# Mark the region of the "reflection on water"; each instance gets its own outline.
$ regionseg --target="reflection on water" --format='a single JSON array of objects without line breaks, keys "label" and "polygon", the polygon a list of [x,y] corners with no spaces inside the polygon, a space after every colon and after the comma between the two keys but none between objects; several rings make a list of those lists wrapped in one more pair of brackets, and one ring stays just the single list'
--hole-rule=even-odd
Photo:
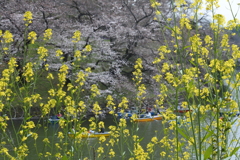
[{"label": "reflection on water", "polygon": [[[43,139],[47,137],[51,143],[49,144],[51,149],[48,149],[48,152],[55,154],[56,150],[55,143],[60,143],[60,139],[57,138],[57,133],[62,130],[59,126],[58,124],[49,124],[44,130],[44,127],[41,127],[35,132],[38,133],[37,146],[38,151],[34,145],[35,142],[33,138],[29,138],[26,142],[26,143],[29,147],[29,154],[28,159],[34,160],[38,160],[39,159],[36,155],[39,153],[43,152],[45,145],[44,147]],[[143,122],[135,123],[131,123],[128,119],[127,124],[127,129],[130,129],[131,139],[133,134],[138,135],[141,140],[142,137],[142,139],[140,143],[146,150],[146,145],[150,142],[152,137],[156,136],[160,139],[163,135],[162,121]],[[75,151],[73,152],[78,152],[79,156],[81,152],[82,158],[91,156],[92,157],[94,153],[100,145],[98,139],[99,138],[86,138],[81,142],[83,142],[83,146],[82,146],[80,151]],[[12,123],[9,120],[9,123],[7,131],[7,135],[13,139],[13,144],[18,144],[16,143],[17,139],[14,130],[18,130],[20,125],[21,125],[21,121],[17,120]],[[105,124],[105,131],[109,131],[108,128],[111,125],[115,125],[117,124],[113,121],[112,117],[108,117],[104,120]],[[116,153],[116,155],[115,159],[121,159],[120,154],[120,149],[117,144],[113,148]],[[127,159],[131,156],[127,148],[126,143],[124,146],[124,150],[126,151],[125,155]],[[69,149],[69,150],[73,150],[73,149],[70,144],[74,142],[75,141],[69,138],[68,137]],[[83,122],[83,127],[85,127],[89,128],[88,123],[89,122],[85,122],[84,124]],[[9,146],[10,154],[13,149],[13,146]],[[158,157],[160,151],[157,151],[156,157]],[[107,138],[105,145],[109,140],[111,138]],[[42,120],[39,124],[43,124]],[[34,121],[37,123],[37,120]],[[129,146],[133,146],[132,144]]]},{"label": "reflection on water", "polygon": [[[57,152],[56,150],[55,143],[60,143],[60,139],[57,138],[57,133],[62,130],[58,124],[50,125],[46,128],[40,127],[36,132],[38,133],[37,146],[38,152],[34,144],[34,138],[29,138],[26,142],[29,147],[29,155],[27,159],[32,160],[39,160],[37,153],[44,152],[44,146],[43,139],[47,137],[51,143],[48,152],[55,154]],[[140,139],[142,139],[140,143],[146,151],[146,145],[150,142],[152,137],[157,136],[160,140],[163,136],[163,129],[162,120],[158,121],[133,123],[132,124],[129,120],[126,127],[130,130],[131,136],[134,134],[138,135]],[[82,155],[81,160],[85,157],[93,157],[97,150],[100,145],[98,138],[84,138],[81,145],[81,150],[77,151],[73,151],[77,154],[78,159]],[[228,140],[228,146],[234,148],[239,147],[240,137],[240,129],[239,131],[240,118],[234,117],[233,121],[232,129],[229,133]],[[9,121],[9,125],[7,131],[7,136],[14,140],[13,144],[17,145],[16,140],[16,136],[14,130],[14,126],[17,131],[21,125],[21,121],[13,121],[13,126]],[[105,130],[108,131],[108,127],[115,124],[111,117],[108,117],[104,120],[105,124]],[[124,159],[129,159],[131,156],[129,152],[127,147],[133,147],[133,144],[129,144],[128,146],[124,142],[124,149],[126,158]],[[112,148],[116,153],[116,157],[113,159],[121,160],[120,152],[120,148],[116,145]],[[240,160],[240,150],[238,150],[236,154],[231,156],[228,160]],[[74,142],[74,140],[67,137],[68,145],[69,150],[73,150],[72,145]],[[155,154],[155,159],[159,159],[160,153],[159,147]],[[106,142],[104,142],[105,150],[108,149],[106,145],[111,138],[107,138]],[[13,146],[7,146],[11,154],[13,151]],[[84,122],[83,126],[88,128],[88,122]],[[1,141],[6,141],[6,139],[1,139]],[[111,159],[109,158],[105,158],[105,160]],[[128,143],[133,143],[130,140]],[[42,121],[39,123],[43,123]],[[37,124],[37,119],[36,122]],[[230,155],[230,150],[229,153]]]}]

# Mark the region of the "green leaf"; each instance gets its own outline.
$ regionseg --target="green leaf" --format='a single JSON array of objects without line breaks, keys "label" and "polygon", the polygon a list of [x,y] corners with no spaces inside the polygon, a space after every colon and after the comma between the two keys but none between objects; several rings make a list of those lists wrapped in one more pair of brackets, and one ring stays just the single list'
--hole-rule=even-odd
[{"label": "green leaf", "polygon": [[167,26],[164,26],[168,29],[174,31],[173,29]]},{"label": "green leaf", "polygon": [[205,160],[209,158],[213,150],[213,146],[212,145],[208,147],[204,154],[204,160]]},{"label": "green leaf", "polygon": [[32,117],[33,116],[30,116],[26,118],[26,121],[30,120]]},{"label": "green leaf", "polygon": [[230,154],[229,157],[230,157],[236,153],[236,151],[238,151],[240,147],[240,146],[235,148],[234,149]]},{"label": "green leaf", "polygon": [[63,156],[61,160],[68,160],[67,156],[65,156],[67,155]]},{"label": "green leaf", "polygon": [[185,49],[191,47],[191,45],[187,46],[186,46],[182,49]]},{"label": "green leaf", "polygon": [[189,60],[189,61],[193,66],[197,66],[196,65],[193,61]]},{"label": "green leaf", "polygon": [[140,143],[144,138],[145,137],[143,137],[137,141]]},{"label": "green leaf", "polygon": [[135,155],[134,154],[130,148],[128,147],[127,146],[129,153],[130,151],[131,155]]},{"label": "green leaf", "polygon": [[179,134],[180,134],[185,138],[188,140],[189,138],[190,137],[186,135],[181,128],[177,128]]},{"label": "green leaf", "polygon": [[214,132],[212,131],[208,131],[207,135],[202,139],[202,143],[203,142],[208,138],[214,134]]},{"label": "green leaf", "polygon": [[232,125],[239,119],[237,118],[235,119],[231,122],[231,126]]}]

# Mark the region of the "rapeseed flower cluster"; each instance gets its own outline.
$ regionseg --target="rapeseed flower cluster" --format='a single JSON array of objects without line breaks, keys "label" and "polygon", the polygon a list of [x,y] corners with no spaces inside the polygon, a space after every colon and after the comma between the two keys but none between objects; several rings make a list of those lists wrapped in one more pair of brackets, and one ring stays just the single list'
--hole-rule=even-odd
[{"label": "rapeseed flower cluster", "polygon": [[[111,146],[114,146],[116,143],[117,142],[119,141],[112,138],[119,138],[118,137],[120,136],[120,132],[118,127],[112,125],[110,126],[109,127],[111,135],[111,136],[112,137],[109,141],[109,144],[110,142]],[[122,123],[126,124],[124,122],[126,121],[122,120],[120,121],[125,121]]]},{"label": "rapeseed flower cluster", "polygon": [[37,39],[37,35],[36,32],[32,31],[28,34],[28,40],[32,41],[31,42],[31,44],[34,44]]},{"label": "rapeseed flower cluster", "polygon": [[24,71],[23,75],[28,83],[29,82],[30,82],[34,80],[34,76],[33,65],[30,61],[29,64],[28,62],[24,68],[23,67]]},{"label": "rapeseed flower cluster", "polygon": [[85,113],[86,109],[86,105],[85,105],[84,101],[80,101],[78,104],[79,107],[78,110],[80,113]]},{"label": "rapeseed flower cluster", "polygon": [[133,74],[135,77],[134,76],[133,81],[135,81],[137,87],[142,81],[142,71],[141,71],[143,68],[142,64],[142,60],[139,58],[138,57],[137,61],[136,61],[134,66],[135,70],[133,73]]},{"label": "rapeseed flower cluster", "polygon": [[181,18],[180,20],[180,24],[181,28],[187,27],[186,28],[186,29],[191,30],[192,28],[190,24],[190,20],[187,18]]},{"label": "rapeseed flower cluster", "polygon": [[122,97],[122,101],[119,103],[118,107],[121,108],[122,111],[128,108],[128,102],[129,102],[127,98],[126,97]]},{"label": "rapeseed flower cluster", "polygon": [[44,39],[42,40],[46,41],[51,39],[52,35],[52,29],[46,29],[44,33]]},{"label": "rapeseed flower cluster", "polygon": [[220,7],[218,3],[220,1],[218,0],[206,0],[206,10],[213,10],[214,7],[219,8]]},{"label": "rapeseed flower cluster", "polygon": [[110,159],[111,158],[115,157],[115,153],[113,149],[110,149],[109,154]]},{"label": "rapeseed flower cluster", "polygon": [[40,103],[41,113],[42,111],[42,117],[50,113],[50,110],[56,106],[57,102],[55,99],[49,99],[47,103],[48,104]]},{"label": "rapeseed flower cluster", "polygon": [[213,19],[217,21],[216,23],[219,25],[223,26],[225,23],[225,17],[221,14],[215,14],[213,18]]},{"label": "rapeseed flower cluster", "polygon": [[82,55],[80,50],[76,50],[74,54],[74,56],[79,62],[81,59]]},{"label": "rapeseed flower cluster", "polygon": [[58,78],[60,83],[60,86],[63,87],[65,85],[68,72],[69,67],[65,64],[63,64],[60,69],[58,74]]},{"label": "rapeseed flower cluster", "polygon": [[32,18],[32,13],[30,11],[26,11],[24,15],[23,21],[24,19],[25,23],[25,26],[30,26],[28,25],[32,23],[33,16]]},{"label": "rapeseed flower cluster", "polygon": [[76,84],[77,82],[80,87],[84,85],[85,82],[87,77],[88,77],[88,74],[83,72],[84,71],[79,71],[77,75],[77,79],[75,80]]},{"label": "rapeseed flower cluster", "polygon": [[153,8],[155,8],[161,5],[161,3],[160,3],[155,0],[150,0],[151,6]]},{"label": "rapeseed flower cluster", "polygon": [[[0,41],[2,44],[2,49],[4,54],[8,54],[8,50],[10,50],[11,42],[13,42],[13,37],[12,33],[8,30],[6,30],[3,34],[1,29],[0,32]],[[1,40],[2,39],[3,37],[3,40]]]},{"label": "rapeseed flower cluster", "polygon": [[159,58],[155,58],[155,61],[154,59],[153,64],[155,64],[159,63],[163,60],[165,59],[165,55],[163,54],[169,53],[172,51],[170,50],[169,50],[167,46],[161,46],[161,48],[160,46],[158,50],[159,52]]},{"label": "rapeseed flower cluster", "polygon": [[80,31],[75,31],[73,36],[72,39],[73,39],[72,42],[75,43],[79,42],[80,41],[81,33]]},{"label": "rapeseed flower cluster", "polygon": [[3,42],[5,43],[9,43],[13,42],[13,37],[12,33],[8,30],[6,30],[2,36],[4,40]]},{"label": "rapeseed flower cluster", "polygon": [[101,110],[101,108],[98,103],[99,102],[95,102],[93,105],[93,109],[92,110],[95,115],[99,115]]},{"label": "rapeseed flower cluster", "polygon": [[144,99],[146,98],[142,95],[146,94],[146,88],[144,84],[142,84],[139,86],[138,87],[137,100],[140,101]]},{"label": "rapeseed flower cluster", "polygon": [[138,160],[149,159],[148,153],[144,151],[144,150],[140,144],[139,145],[139,140],[138,136],[134,135],[133,137],[134,141],[134,151],[133,149],[134,154],[134,158],[130,158],[130,160],[134,160],[134,159]]},{"label": "rapeseed flower cluster", "polygon": [[24,159],[28,156],[29,152],[29,149],[27,144],[25,143],[23,143],[23,144],[18,147],[19,148],[15,147],[14,150],[15,151],[17,155],[17,159]]},{"label": "rapeseed flower cluster", "polygon": [[44,47],[39,47],[37,51],[37,52],[40,56],[39,57],[40,60],[46,61],[46,57],[48,56],[48,49],[47,49]]},{"label": "rapeseed flower cluster", "polygon": [[228,21],[225,27],[225,29],[229,30],[233,30],[233,29],[238,27],[238,25],[240,22],[240,20],[236,18],[232,20],[230,20]]},{"label": "rapeseed flower cluster", "polygon": [[115,102],[114,104],[113,99],[111,95],[108,95],[106,99],[107,101],[106,109],[107,108],[111,109],[110,110],[109,114],[110,112],[110,114],[114,114],[114,110],[116,109]]},{"label": "rapeseed flower cluster", "polygon": [[85,46],[84,51],[85,51],[89,52],[93,50],[92,49],[91,45],[86,45],[86,48]]},{"label": "rapeseed flower cluster", "polygon": [[77,118],[78,113],[77,110],[75,103],[75,102],[72,98],[71,96],[66,96],[64,99],[64,105],[66,106],[65,109],[65,115],[66,117],[70,117],[72,116],[73,118]]},{"label": "rapeseed flower cluster", "polygon": [[92,91],[91,96],[93,97],[97,97],[95,96],[100,95],[100,92],[96,84],[92,84],[94,85],[91,85],[91,93]]},{"label": "rapeseed flower cluster", "polygon": [[[8,116],[0,116],[0,126],[2,131],[5,132],[8,126],[7,120],[8,121],[9,120]],[[5,106],[1,106],[3,110],[3,108]]]},{"label": "rapeseed flower cluster", "polygon": [[[57,51],[56,49],[56,56],[58,57],[63,55],[63,54],[62,50],[58,49]],[[62,56],[62,58],[63,58],[63,57]]]}]

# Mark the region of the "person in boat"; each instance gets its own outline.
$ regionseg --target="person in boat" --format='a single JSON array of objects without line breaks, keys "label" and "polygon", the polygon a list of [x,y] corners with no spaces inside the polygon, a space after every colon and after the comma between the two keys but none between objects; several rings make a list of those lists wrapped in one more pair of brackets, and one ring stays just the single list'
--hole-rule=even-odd
[{"label": "person in boat", "polygon": [[146,114],[146,118],[152,118],[152,117],[151,113],[147,111]]},{"label": "person in boat", "polygon": [[63,117],[61,116],[63,115],[59,112],[56,116],[59,118]]},{"label": "person in boat", "polygon": [[178,105],[177,109],[180,110],[184,109],[181,107],[183,106]]},{"label": "person in boat", "polygon": [[49,118],[54,119],[58,119],[57,115],[53,115]]},{"label": "person in boat", "polygon": [[89,131],[89,134],[94,134],[95,132],[95,130],[94,132],[91,128]]},{"label": "person in boat", "polygon": [[103,127],[100,128],[100,133],[104,133],[105,131]]}]

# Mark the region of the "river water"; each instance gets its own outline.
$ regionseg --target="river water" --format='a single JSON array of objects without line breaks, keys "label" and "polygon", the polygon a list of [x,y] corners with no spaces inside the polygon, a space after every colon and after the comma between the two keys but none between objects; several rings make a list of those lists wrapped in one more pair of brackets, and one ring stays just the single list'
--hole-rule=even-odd
[{"label": "river water", "polygon": [[[150,122],[146,122],[132,123],[128,120],[127,121],[127,128],[131,131],[134,127],[134,133],[140,137],[141,138],[143,138],[140,143],[144,148],[145,149],[146,149],[146,145],[151,141],[151,138],[157,135],[160,139],[163,135],[163,130],[162,121],[158,120]],[[52,144],[50,144],[52,149],[48,150],[49,152],[54,153],[55,143],[59,143],[59,139],[57,137],[57,133],[62,130],[59,126],[58,124],[49,124],[45,130],[42,126],[36,131],[38,134],[37,144],[38,152],[40,152],[44,150],[44,144],[42,140],[47,137]],[[96,151],[99,145],[99,143],[98,138],[85,138],[84,141],[84,146],[81,147],[81,151],[79,153],[81,152],[83,156],[82,158],[85,157],[93,157],[93,153],[94,149]],[[29,147],[29,155],[27,159],[32,160],[38,160],[40,159],[36,156],[37,154],[36,147],[34,146],[34,142],[33,138],[29,138],[26,142]],[[18,129],[21,124],[21,120],[16,120],[12,122],[14,123],[9,122],[9,125],[7,131],[8,136],[12,138],[14,141],[15,137],[14,128]],[[112,117],[105,117],[107,118],[103,120],[105,124],[105,131],[108,131],[108,127],[111,125],[116,125]],[[112,159],[120,160],[122,159],[120,155],[120,150],[119,148],[116,144],[114,148],[113,146],[114,151],[116,151],[116,157]],[[129,159],[130,155],[128,151],[126,144],[123,149],[126,150],[125,157],[126,155],[126,159]],[[83,126],[89,128],[88,123],[84,123]],[[159,152],[161,151],[157,151],[155,156],[159,158]],[[107,141],[111,138],[107,138],[107,140],[105,141]],[[71,150],[71,146],[69,146],[70,151]],[[37,124],[37,120],[35,120],[36,122]],[[109,159],[105,158],[105,160]],[[46,158],[41,158],[44,159]]]},{"label": "river water", "polygon": [[[160,140],[163,136],[163,128],[162,121],[158,120],[150,122],[146,122],[132,123],[127,119],[127,129],[135,131],[133,132],[141,138],[143,138],[140,143],[143,148],[146,149],[147,144],[150,142],[152,137],[157,136]],[[47,137],[52,143],[50,144],[52,149],[48,149],[48,152],[55,153],[55,143],[59,143],[59,139],[57,137],[57,133],[62,130],[58,124],[49,124],[46,128],[40,127],[37,131],[39,136],[37,140],[37,147],[39,152],[43,152],[44,148],[44,144],[42,140]],[[85,138],[83,142],[83,146],[82,146],[80,151],[73,151],[78,152],[82,155],[81,159],[85,157],[92,157],[91,160],[93,160],[93,155],[96,151],[99,146],[99,142],[98,138]],[[240,118],[234,116],[235,122],[232,126],[232,130],[228,136],[228,140],[229,146],[235,148],[240,146],[239,141],[240,143],[240,131],[239,124]],[[36,147],[34,145],[34,141],[31,137],[26,142],[29,147],[29,155],[26,160],[38,160],[40,159],[37,155]],[[21,124],[21,120],[14,120],[12,124],[9,120],[9,125],[7,130],[7,134],[9,138],[15,139],[14,127],[17,130]],[[106,132],[108,127],[111,125],[116,125],[112,117],[107,117],[103,120],[105,124]],[[121,160],[122,159],[118,145],[115,145],[113,148],[116,153],[116,157],[112,159]],[[233,155],[227,159],[229,160],[240,160],[240,151],[238,151],[236,155]],[[125,159],[130,159],[130,152],[128,152],[128,147],[125,143],[124,148],[125,152],[126,151],[125,155]],[[160,159],[160,149],[158,149],[154,155],[155,159]],[[87,121],[82,125],[88,128],[89,124]],[[107,157],[103,159],[105,160],[111,159]],[[71,145],[69,145],[69,149],[71,150]],[[111,138],[107,138],[106,142],[107,141]],[[43,160],[48,159],[46,158],[42,158]],[[232,141],[236,139],[238,141]],[[79,154],[77,160],[79,160]],[[71,143],[71,140],[68,141]],[[75,160],[74,158],[71,160]],[[55,159],[57,158],[52,158]],[[37,124],[37,120],[36,121]]]}]

